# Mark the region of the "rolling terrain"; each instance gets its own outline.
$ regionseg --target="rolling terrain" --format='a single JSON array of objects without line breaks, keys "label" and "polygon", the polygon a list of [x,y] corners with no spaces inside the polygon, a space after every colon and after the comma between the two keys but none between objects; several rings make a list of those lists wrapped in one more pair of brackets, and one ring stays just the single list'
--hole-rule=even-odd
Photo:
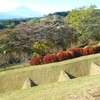
[{"label": "rolling terrain", "polygon": [[[77,58],[64,61],[56,63],[47,64],[35,66],[30,66],[16,69],[4,71],[0,73],[0,100],[18,100],[20,97],[20,100],[63,100],[78,100],[77,98],[87,98],[84,100],[95,100],[92,98],[96,98],[98,97],[97,93],[97,91],[99,91],[100,86],[99,81],[100,75],[100,54],[92,54],[94,55],[85,56]],[[33,85],[32,86],[32,81],[35,84]],[[97,95],[96,97],[93,95]],[[60,80],[63,79],[65,80]]]},{"label": "rolling terrain", "polygon": [[[91,5],[93,6],[78,8],[80,9],[74,9],[71,11],[61,12],[57,12],[53,13],[40,17],[41,14],[33,11],[23,6],[18,8],[13,11],[2,13],[2,18],[4,15],[4,19],[0,23],[0,100],[100,100],[100,15],[100,9],[95,9],[95,6]],[[17,19],[5,20],[5,18],[9,19],[12,18],[19,18]],[[32,18],[26,18],[30,16]]]}]

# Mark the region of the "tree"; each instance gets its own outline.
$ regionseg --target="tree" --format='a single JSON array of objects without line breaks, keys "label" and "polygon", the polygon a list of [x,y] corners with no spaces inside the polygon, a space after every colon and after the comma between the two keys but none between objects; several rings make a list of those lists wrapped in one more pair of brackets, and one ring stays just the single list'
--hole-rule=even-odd
[{"label": "tree", "polygon": [[76,31],[72,28],[69,28],[68,25],[63,26],[65,25],[61,26],[55,27],[50,27],[43,29],[43,33],[42,31],[43,35],[43,38],[42,39],[47,42],[48,45],[53,49],[53,48],[57,48],[59,51],[60,48],[64,50],[66,50],[66,48],[68,48],[73,40],[74,31]]},{"label": "tree", "polygon": [[91,6],[87,8],[82,7],[84,8],[75,9],[70,12],[70,14],[64,19],[69,23],[70,27],[71,27],[75,29],[76,29],[76,33],[75,35],[78,42],[78,39],[81,43],[82,44],[86,43],[86,41],[87,43],[89,39],[94,40],[92,39],[100,41],[98,40],[100,40],[99,36],[100,38],[100,30],[99,32],[100,24],[100,19],[99,15],[100,13],[98,12],[96,12],[95,7],[96,6]]},{"label": "tree", "polygon": [[47,44],[46,45],[44,41],[37,41],[33,43],[33,48],[34,52],[35,52],[33,56],[42,55],[42,56],[46,54],[46,53],[50,48]]}]

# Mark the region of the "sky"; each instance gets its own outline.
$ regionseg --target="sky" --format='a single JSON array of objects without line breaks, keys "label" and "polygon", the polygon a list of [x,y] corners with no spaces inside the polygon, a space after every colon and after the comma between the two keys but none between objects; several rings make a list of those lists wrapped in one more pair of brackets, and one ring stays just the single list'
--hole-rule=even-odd
[{"label": "sky", "polygon": [[61,11],[66,11],[76,8],[85,6],[87,7],[91,5],[96,5],[96,7],[100,9],[100,0],[0,0],[0,12],[4,12],[13,10],[20,6],[25,6],[33,10],[34,11],[35,11],[45,14],[56,12]]}]

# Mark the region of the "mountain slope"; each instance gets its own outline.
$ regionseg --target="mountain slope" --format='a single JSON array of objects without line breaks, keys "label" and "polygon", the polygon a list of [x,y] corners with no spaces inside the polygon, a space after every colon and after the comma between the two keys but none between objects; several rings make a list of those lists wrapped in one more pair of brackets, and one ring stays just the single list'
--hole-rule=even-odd
[{"label": "mountain slope", "polygon": [[17,15],[23,17],[38,17],[43,16],[43,14],[36,12],[24,6],[21,6],[12,11],[8,12],[10,14]]},{"label": "mountain slope", "polygon": [[34,17],[39,17],[43,16],[43,14],[36,12],[24,6],[21,6],[12,11],[6,12],[0,12],[0,19],[8,19],[17,18],[21,18]]}]

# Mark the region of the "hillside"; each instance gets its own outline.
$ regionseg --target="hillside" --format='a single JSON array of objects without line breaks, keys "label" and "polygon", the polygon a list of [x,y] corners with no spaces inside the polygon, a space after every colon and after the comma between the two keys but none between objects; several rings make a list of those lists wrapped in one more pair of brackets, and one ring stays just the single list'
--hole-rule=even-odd
[{"label": "hillside", "polygon": [[0,94],[0,99],[3,100],[18,100],[20,97],[20,100],[99,100],[100,96],[100,84],[99,84],[100,82],[99,77],[100,79],[100,75],[95,75],[95,76],[79,78],[69,81],[62,82],[50,84],[40,86],[31,88],[31,89],[20,90],[11,92],[5,93]]},{"label": "hillside", "polygon": [[[5,92],[15,90],[21,89],[26,79],[28,78],[32,79],[35,84],[40,85],[51,83],[57,82],[59,80],[60,82],[59,77],[62,72],[63,71],[68,77],[69,75],[69,80],[72,76],[72,78],[85,76],[90,75],[95,75],[100,73],[99,67],[96,66],[96,64],[100,65],[99,58],[100,58],[100,54],[93,54],[95,55],[91,55],[77,58],[69,60],[56,63],[47,64],[35,66],[29,66],[29,65],[26,67],[23,66],[22,68],[11,70],[0,72],[0,92]],[[94,61],[94,65],[92,64]]]},{"label": "hillside", "polygon": [[[43,52],[44,50],[44,54],[48,53],[46,52],[51,52],[55,49],[56,53],[59,50],[60,46],[57,47],[59,48],[56,48],[56,45],[59,44],[59,40],[61,41],[63,38],[70,37],[71,33],[72,35],[74,30],[71,31],[71,29],[67,27],[69,26],[64,22],[62,17],[58,16],[55,17],[58,19],[54,20],[54,15],[50,16],[44,17],[42,18],[34,19],[29,21],[23,22],[23,21],[19,24],[17,26],[13,26],[16,28],[11,29],[13,28],[9,29],[1,30],[0,39],[1,43],[0,50],[1,52],[6,50],[6,51],[10,51],[11,49],[15,50],[14,52],[16,52],[17,52],[17,57],[18,61],[15,62],[20,62],[19,60],[21,60],[21,62],[26,61],[28,59],[32,57],[32,53],[35,52],[32,46],[36,42],[43,43],[45,45],[46,45],[44,49],[46,49],[41,51]],[[53,45],[52,42],[55,42],[55,48],[52,48],[54,49],[50,51],[50,48]],[[65,45],[63,40],[60,45],[64,48],[65,48],[66,43]],[[13,58],[10,59],[15,59],[15,53]],[[26,58],[21,58],[25,56],[26,56]],[[19,52],[22,52],[22,54],[18,54],[20,53]],[[9,52],[8,52],[9,54],[10,56],[11,54]],[[19,49],[16,51],[16,48]],[[22,57],[18,57],[19,56],[20,56],[22,55]],[[9,59],[9,58],[10,57],[6,58]],[[63,37],[58,37],[61,36]],[[69,39],[68,41],[70,41]],[[49,42],[50,44],[48,44]],[[52,45],[50,46],[48,45]],[[2,62],[4,62],[3,60]],[[42,39],[42,42],[41,41]],[[2,64],[1,65],[2,67]]]},{"label": "hillside", "polygon": [[[12,0],[2,0],[0,4],[1,4],[0,9],[0,25],[0,100],[100,100],[100,7],[98,0],[91,2],[89,1],[85,2],[80,0],[78,3],[78,1],[74,2],[70,0],[68,1],[64,1],[42,0]],[[88,6],[78,7],[84,5],[84,4]],[[93,4],[97,4],[97,10],[95,5]]]},{"label": "hillside", "polygon": [[[65,99],[70,100],[76,100],[79,98],[81,99],[79,100],[83,100],[84,97],[85,99],[86,100],[93,100],[94,98],[98,98],[99,96],[98,92],[100,87],[99,81],[100,75],[100,64],[99,60],[100,58],[100,54],[93,54],[95,55],[91,55],[77,58],[61,62],[57,63],[48,64],[36,66],[32,67],[33,66],[11,70],[3,72],[0,73],[0,99],[3,100],[18,100],[16,99],[20,98],[20,100],[59,100]],[[32,89],[30,85],[30,87],[26,87],[24,90],[22,89],[23,85],[27,84],[28,81],[29,83],[29,80],[26,81],[29,77],[34,83],[38,85],[39,86],[33,86]],[[63,71],[67,72],[66,80],[58,80],[61,76],[61,75],[65,75],[61,72]],[[70,78],[74,75],[74,79]],[[6,92],[7,93],[2,93],[2,92]],[[68,76],[69,78],[69,79],[67,78]],[[64,77],[66,76],[62,76]],[[96,63],[93,63],[94,62]]]},{"label": "hillside", "polygon": [[[1,62],[0,63],[0,67],[3,67],[9,65],[7,64],[21,63],[25,62],[29,60],[33,57],[39,56],[43,56],[47,54],[54,53],[56,53],[62,50],[64,50],[64,51],[69,48],[82,47],[89,45],[96,45],[98,44],[100,40],[99,31],[100,24],[99,10],[95,10],[94,8],[90,6],[91,7],[79,9],[75,9],[69,12],[58,12],[44,16],[45,17],[36,18],[29,20],[23,21],[12,21],[8,20],[5,28],[2,29],[3,25],[1,25],[0,36],[0,58]],[[5,24],[6,22],[2,23]],[[84,14],[83,12],[84,10]],[[10,26],[9,24],[10,22]]]}]

